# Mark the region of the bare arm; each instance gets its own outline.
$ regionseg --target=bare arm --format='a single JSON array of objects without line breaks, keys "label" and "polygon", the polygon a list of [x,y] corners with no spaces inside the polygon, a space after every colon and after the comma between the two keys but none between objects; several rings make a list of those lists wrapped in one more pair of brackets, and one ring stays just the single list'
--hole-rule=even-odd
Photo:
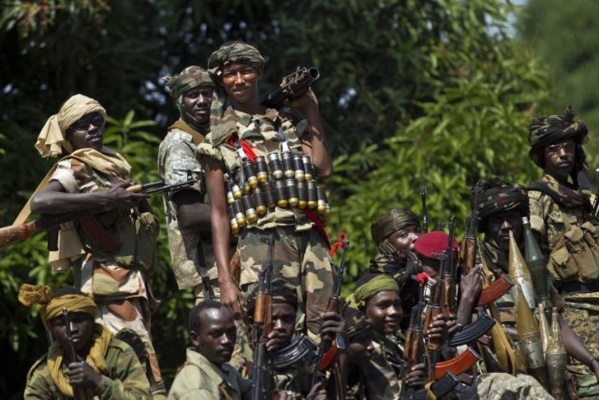
[{"label": "bare arm", "polygon": [[51,181],[48,185],[33,197],[31,204],[31,209],[33,213],[59,214],[98,208],[104,208],[108,209],[117,208],[129,208],[137,206],[139,202],[148,198],[148,194],[128,192],[125,188],[130,185],[130,182],[123,182],[116,185],[107,190],[88,193],[67,193],[59,182],[55,181]]},{"label": "bare arm", "polygon": [[332,175],[333,171],[333,166],[326,145],[326,138],[320,117],[317,100],[312,90],[309,90],[305,95],[289,103],[289,107],[295,108],[299,110],[305,115],[309,125],[309,131],[304,134],[300,139],[304,154],[309,155],[314,165],[318,176],[323,179]]},{"label": "bare arm", "polygon": [[204,232],[211,232],[211,206],[203,203],[199,192],[192,190],[181,190],[173,195],[172,197],[177,209],[177,217],[181,226],[186,229],[192,229]]},{"label": "bare arm", "polygon": [[211,220],[213,248],[217,266],[218,280],[221,293],[221,302],[231,308],[234,313],[240,313],[240,305],[244,305],[244,299],[232,279],[229,270],[229,246],[230,224],[227,211],[227,205],[224,184],[224,170],[222,164],[218,161],[209,157],[203,157],[202,162],[205,172],[205,176],[208,194],[211,201]]},{"label": "bare arm", "polygon": [[594,356],[571,327],[564,319],[560,313],[559,318],[560,329],[563,339],[564,345],[568,354],[590,368],[599,380],[599,363]]}]

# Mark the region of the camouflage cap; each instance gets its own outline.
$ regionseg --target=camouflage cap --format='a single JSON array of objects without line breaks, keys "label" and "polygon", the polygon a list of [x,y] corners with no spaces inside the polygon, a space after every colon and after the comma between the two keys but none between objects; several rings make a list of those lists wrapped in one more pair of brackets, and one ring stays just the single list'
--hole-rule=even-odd
[{"label": "camouflage cap", "polygon": [[543,155],[542,150],[549,145],[562,142],[571,139],[580,144],[587,135],[588,130],[585,124],[579,120],[574,120],[576,113],[571,106],[568,106],[563,115],[555,115],[535,117],[529,127],[529,133],[528,138],[531,148],[529,152],[530,158],[539,166],[543,169]]},{"label": "camouflage cap", "polygon": [[353,307],[346,307],[343,312],[343,316],[345,324],[348,340],[355,338],[366,332],[370,331],[371,326],[364,314],[358,309]]},{"label": "camouflage cap", "polygon": [[234,41],[222,45],[219,49],[213,52],[208,59],[208,70],[213,79],[218,78],[222,73],[223,67],[231,63],[242,63],[262,66],[265,62],[265,60],[257,49],[253,46],[241,41]]},{"label": "camouflage cap", "polygon": [[[272,297],[273,304],[289,304],[297,309],[298,303],[298,298],[295,289],[288,285],[287,281],[281,278],[274,278],[271,283],[270,293]],[[255,285],[249,294],[247,299],[246,306],[247,311],[254,310],[258,291],[258,285]]]},{"label": "camouflage cap", "polygon": [[496,178],[490,180],[481,182],[482,190],[479,200],[478,207],[479,212],[478,225],[478,231],[483,233],[486,223],[491,215],[503,212],[514,210],[520,212],[521,215],[525,216],[529,214],[528,197],[527,192],[520,186]]},{"label": "camouflage cap", "polygon": [[172,99],[176,101],[177,99],[188,91],[196,87],[203,85],[213,85],[213,83],[208,72],[204,68],[193,65],[185,68],[180,74],[173,76],[167,76],[163,77],[169,90]]}]

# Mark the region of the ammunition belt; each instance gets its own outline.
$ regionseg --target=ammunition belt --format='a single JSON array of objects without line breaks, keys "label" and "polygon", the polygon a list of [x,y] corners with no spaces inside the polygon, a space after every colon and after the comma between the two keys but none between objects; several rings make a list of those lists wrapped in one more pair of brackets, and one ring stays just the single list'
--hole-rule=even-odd
[{"label": "ammunition belt", "polygon": [[241,167],[236,172],[235,176],[226,181],[226,192],[232,233],[236,234],[245,226],[255,223],[259,218],[277,207],[283,208],[294,207],[301,209],[315,209],[321,221],[326,222],[330,215],[330,209],[324,188],[317,183],[314,169],[309,156],[294,153],[287,151],[280,157],[278,152],[268,153],[268,165],[264,156],[257,156],[254,163],[248,160],[244,160]]}]

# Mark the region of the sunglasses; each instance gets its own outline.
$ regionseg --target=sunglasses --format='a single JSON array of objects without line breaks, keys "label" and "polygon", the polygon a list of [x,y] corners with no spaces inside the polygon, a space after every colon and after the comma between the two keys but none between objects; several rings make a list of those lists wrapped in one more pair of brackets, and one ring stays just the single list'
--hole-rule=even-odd
[{"label": "sunglasses", "polygon": [[74,123],[71,126],[73,129],[81,131],[86,130],[89,128],[90,123],[97,127],[101,127],[104,123],[104,117],[100,114],[92,114],[88,116],[85,116]]},{"label": "sunglasses", "polygon": [[548,152],[555,153],[563,149],[566,151],[571,152],[575,150],[576,145],[574,142],[568,141],[569,142],[565,142],[551,145],[546,147],[546,151]]}]

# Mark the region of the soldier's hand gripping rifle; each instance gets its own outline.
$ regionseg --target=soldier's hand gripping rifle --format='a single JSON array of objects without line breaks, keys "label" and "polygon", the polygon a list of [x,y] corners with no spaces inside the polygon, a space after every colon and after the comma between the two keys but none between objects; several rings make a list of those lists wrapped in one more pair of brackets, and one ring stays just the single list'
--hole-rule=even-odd
[{"label": "soldier's hand gripping rifle", "polygon": [[[311,386],[312,388],[319,380],[324,381],[324,373],[334,367],[339,355],[338,351],[337,344],[332,342],[337,339],[326,334],[322,339],[318,349],[315,368],[313,374]],[[327,305],[326,312],[340,312],[340,307],[341,284],[346,262],[346,258],[349,247],[349,241],[343,239],[341,246],[343,250],[341,261],[339,265],[337,276],[335,280],[331,296]]]},{"label": "soldier's hand gripping rifle", "polygon": [[[71,329],[71,325],[69,313],[66,307],[63,307],[62,310],[64,320],[66,328],[66,332],[68,341],[68,346],[64,349],[67,354],[71,362],[78,362],[76,352],[73,341],[73,337]],[[72,387],[73,391],[73,396],[75,400],[87,400],[92,399],[92,396],[86,387],[76,385]]]},{"label": "soldier's hand gripping rifle", "polygon": [[[460,246],[460,258],[462,265],[464,275],[468,274],[476,266],[477,244],[477,237],[476,235],[478,223],[479,213],[478,207],[482,190],[481,184],[479,180],[473,188],[473,197],[471,213],[467,219],[465,233]],[[476,303],[476,306],[483,306],[495,301],[505,294],[513,285],[513,283],[506,274],[503,274],[489,285],[482,290]]]},{"label": "soldier's hand gripping rifle", "polygon": [[[404,359],[408,360],[405,369],[404,380],[416,365],[421,364],[426,364],[426,352],[424,347],[423,326],[422,315],[426,305],[423,294],[424,286],[428,278],[427,273],[419,273],[416,279],[419,284],[419,302],[412,308],[409,327],[407,331],[404,352]],[[437,398],[441,398],[453,390],[458,383],[457,379],[453,373],[447,372],[441,379],[433,383],[430,389]],[[428,398],[426,389],[422,387],[409,386],[404,383],[401,395],[401,399],[414,400],[425,400]]]},{"label": "soldier's hand gripping rifle", "polygon": [[274,239],[271,237],[261,237],[260,240],[268,244],[269,248],[268,253],[268,261],[260,273],[258,291],[254,313],[253,328],[253,341],[255,344],[253,360],[252,383],[252,389],[251,400],[271,399],[273,387],[272,368],[272,360],[266,350],[266,345],[268,337],[273,329],[272,308],[271,280],[273,267],[272,263],[274,248]]},{"label": "soldier's hand gripping rifle", "polygon": [[296,71],[283,78],[280,88],[261,99],[261,104],[266,107],[273,108],[281,108],[286,99],[292,100],[300,97],[306,93],[313,82],[319,78],[319,72],[317,68],[313,67],[297,67]]},{"label": "soldier's hand gripping rifle", "polygon": [[[105,209],[89,209],[63,214],[44,214],[30,222],[27,222],[20,225],[14,225],[0,228],[0,251],[2,251],[11,245],[24,240],[40,232],[59,228],[61,224],[72,221],[105,211]],[[168,191],[177,188],[189,186],[196,182],[198,179],[192,179],[178,184],[165,185],[163,181],[160,181],[143,184],[132,185],[126,188],[127,191],[135,193],[145,193],[151,195]]]}]

